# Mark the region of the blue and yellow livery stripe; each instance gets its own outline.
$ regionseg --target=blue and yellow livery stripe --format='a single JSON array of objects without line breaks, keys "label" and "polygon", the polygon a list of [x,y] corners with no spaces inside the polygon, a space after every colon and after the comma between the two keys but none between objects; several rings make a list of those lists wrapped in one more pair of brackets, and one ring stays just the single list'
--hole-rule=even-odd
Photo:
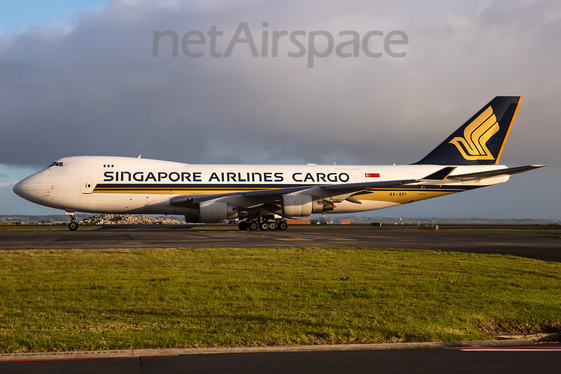
[{"label": "blue and yellow livery stripe", "polygon": [[[241,193],[262,190],[272,190],[282,188],[301,186],[293,184],[273,185],[251,185],[245,184],[234,185],[230,184],[226,185],[208,184],[203,185],[199,184],[195,185],[185,184],[97,184],[92,193],[142,194],[184,195],[218,194],[229,193]],[[479,188],[479,186],[428,186],[412,185],[410,186],[397,186],[394,188],[369,188],[368,191],[360,192],[356,195],[360,197],[371,194],[385,192],[420,192],[424,193],[428,192],[449,193],[459,192],[475,188]]]},{"label": "blue and yellow livery stripe", "polygon": [[355,195],[359,200],[366,201],[385,201],[400,204],[408,203],[456,193],[465,191],[471,189],[480,188],[480,186],[461,186],[456,187],[446,186],[433,186],[422,188],[419,186],[402,186],[395,188],[376,188],[372,189],[367,193],[363,193]]}]

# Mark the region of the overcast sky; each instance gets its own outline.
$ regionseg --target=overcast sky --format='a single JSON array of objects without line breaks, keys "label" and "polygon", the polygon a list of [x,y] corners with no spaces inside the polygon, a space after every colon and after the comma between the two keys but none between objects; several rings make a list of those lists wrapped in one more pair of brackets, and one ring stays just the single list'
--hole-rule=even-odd
[{"label": "overcast sky", "polygon": [[[547,168],[514,176],[506,184],[371,213],[380,216],[429,217],[532,218],[561,219],[561,203],[557,193],[561,180],[559,108],[561,96],[561,3],[557,1],[344,1],[306,0],[277,2],[248,0],[178,1],[111,0],[0,2],[0,214],[61,213],[25,201],[12,192],[13,183],[61,158],[74,155],[114,155],[162,159],[191,163],[404,164],[418,161],[491,99],[499,95],[519,95],[524,97],[500,163],[508,165],[547,164]],[[257,48],[252,52],[250,43],[238,42],[226,58],[227,47],[244,24]],[[178,35],[178,54],[174,58],[171,35],[160,38],[158,56],[154,58],[154,32],[170,31]],[[343,32],[353,32],[361,38],[357,57],[342,57],[356,52],[349,44],[337,53],[337,45],[350,39]],[[277,57],[272,57],[273,33],[304,32],[298,38],[305,52],[287,36],[278,38]],[[320,55],[329,47],[327,34],[333,35],[333,50],[328,56],[311,58],[310,33],[318,31],[314,47]],[[384,49],[384,38],[392,31],[402,31],[393,41],[407,39],[407,44],[392,44]],[[263,56],[263,31],[267,36],[267,56]],[[191,31],[189,43],[182,46],[182,36]],[[211,42],[212,27],[218,32],[215,46]],[[365,52],[362,39],[371,34]],[[188,57],[185,52],[199,54],[203,57]]]}]

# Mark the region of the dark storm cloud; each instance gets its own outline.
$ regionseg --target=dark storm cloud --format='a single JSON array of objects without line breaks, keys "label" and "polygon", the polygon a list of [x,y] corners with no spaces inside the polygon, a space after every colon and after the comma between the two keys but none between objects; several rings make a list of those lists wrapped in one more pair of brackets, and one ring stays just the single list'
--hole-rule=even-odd
[{"label": "dark storm cloud", "polygon": [[[556,145],[560,135],[555,108],[561,81],[557,72],[561,58],[555,35],[560,32],[559,7],[556,2],[473,2],[405,1],[396,3],[364,1],[339,2],[297,1],[280,2],[242,1],[189,2],[113,1],[108,8],[85,14],[69,30],[31,29],[20,35],[3,37],[0,42],[0,165],[41,166],[66,155],[119,155],[157,158],[193,163],[218,162],[270,163],[303,162],[330,163],[404,163],[417,161],[495,95],[525,95],[523,103],[503,159],[512,163],[556,163],[559,155]],[[162,40],[158,57],[152,57],[153,31],[175,31],[180,37],[192,29],[206,34],[213,25],[224,32],[224,39],[231,37],[241,21],[248,23],[259,46],[263,22],[269,23],[268,30],[325,30],[337,36],[340,31],[354,30],[363,35],[370,30],[403,30],[409,37],[405,58],[341,58],[334,53],[326,58],[317,58],[313,68],[306,68],[306,58],[288,58],[287,52],[296,48],[283,45],[277,58],[253,57],[248,47],[240,44],[229,58],[210,58],[207,43],[204,57],[171,56],[169,40]],[[219,42],[220,51],[226,50],[227,40]]]}]

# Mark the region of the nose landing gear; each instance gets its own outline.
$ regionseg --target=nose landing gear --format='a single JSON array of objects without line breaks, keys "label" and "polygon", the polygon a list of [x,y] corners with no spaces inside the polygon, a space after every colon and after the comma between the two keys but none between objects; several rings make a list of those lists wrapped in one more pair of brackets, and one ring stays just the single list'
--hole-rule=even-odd
[{"label": "nose landing gear", "polygon": [[77,217],[74,215],[74,211],[66,211],[66,214],[71,216],[71,221],[68,225],[68,226],[71,231],[75,231],[78,229],[79,225],[77,221]]}]

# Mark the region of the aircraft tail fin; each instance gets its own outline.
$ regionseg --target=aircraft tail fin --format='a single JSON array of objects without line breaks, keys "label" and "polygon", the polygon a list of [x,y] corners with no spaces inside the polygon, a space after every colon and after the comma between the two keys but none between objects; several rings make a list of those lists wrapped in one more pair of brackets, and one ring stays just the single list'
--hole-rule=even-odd
[{"label": "aircraft tail fin", "polygon": [[520,104],[522,97],[518,96],[497,96],[474,115],[442,143],[416,164],[453,165],[483,165],[498,164],[505,144]]}]

